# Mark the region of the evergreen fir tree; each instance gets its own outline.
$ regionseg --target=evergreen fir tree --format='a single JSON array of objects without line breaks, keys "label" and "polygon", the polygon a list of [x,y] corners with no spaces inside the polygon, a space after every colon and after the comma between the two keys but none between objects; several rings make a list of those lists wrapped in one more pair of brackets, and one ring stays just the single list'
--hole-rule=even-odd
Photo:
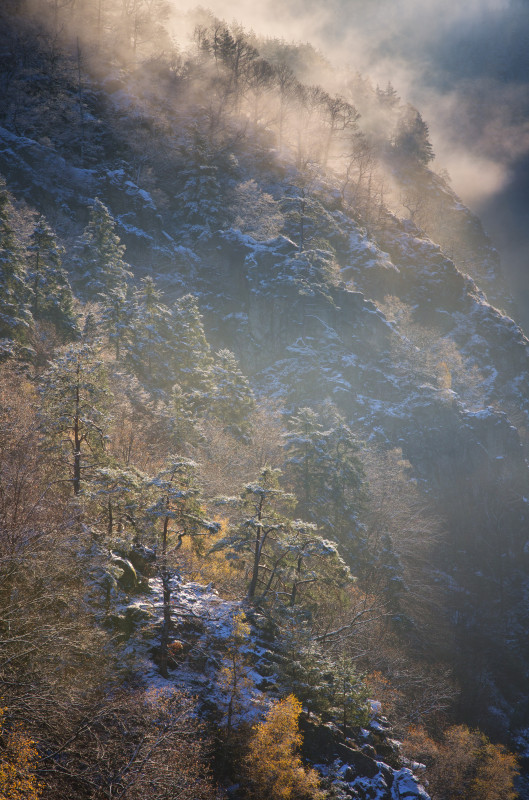
[{"label": "evergreen fir tree", "polygon": [[101,334],[99,314],[97,308],[95,309],[89,309],[85,316],[81,335],[84,342],[93,346],[100,342]]},{"label": "evergreen fir tree", "polygon": [[203,325],[196,298],[188,293],[176,302],[173,313],[174,337],[174,350],[172,359],[173,373],[173,381],[179,385],[183,393],[188,397],[192,407],[198,412],[202,411],[208,407],[211,401],[211,370],[213,361],[209,345],[206,338]]},{"label": "evergreen fir tree", "polygon": [[31,237],[29,249],[31,255],[28,279],[32,289],[32,312],[34,318],[51,321],[60,331],[67,335],[72,336],[78,334],[78,327],[73,307],[73,295],[66,272],[62,266],[62,259],[64,255],[64,249],[57,241],[45,219],[42,215],[38,220]]},{"label": "evergreen fir tree", "polygon": [[365,727],[369,721],[368,690],[362,678],[358,673],[352,660],[343,652],[332,664],[332,690],[330,707],[341,722],[344,739],[352,732],[351,728]]},{"label": "evergreen fir tree", "polygon": [[12,351],[13,342],[22,343],[27,342],[33,320],[30,309],[31,299],[31,290],[28,284],[22,248],[18,240],[12,224],[12,208],[8,192],[0,184],[0,283],[1,287],[0,298],[0,358],[3,351],[7,354]]},{"label": "evergreen fir tree", "polygon": [[366,500],[365,475],[359,455],[359,446],[349,426],[331,404],[326,404],[319,414],[308,408],[301,409],[290,419],[286,440],[287,465],[299,500],[297,512],[317,524],[324,535],[341,545],[356,573],[366,570],[371,561],[364,525],[361,520],[361,512]]},{"label": "evergreen fir tree", "polygon": [[120,243],[119,237],[115,232],[115,222],[108,209],[100,200],[96,198],[91,209],[89,222],[78,244],[78,256],[82,272],[83,288],[87,289],[92,297],[102,293],[106,293],[117,288],[125,288],[128,279],[132,274],[123,258],[125,246]]},{"label": "evergreen fir tree", "polygon": [[323,409],[323,416],[328,427],[325,433],[325,458],[328,465],[326,471],[326,488],[325,497],[318,498],[317,505],[318,509],[317,516],[328,530],[343,531],[361,529],[360,514],[366,500],[365,474],[359,454],[360,450],[359,445],[350,427],[332,404],[326,404]]},{"label": "evergreen fir tree", "polygon": [[327,467],[324,430],[318,414],[313,409],[306,407],[298,410],[288,421],[288,429],[285,435],[285,444],[287,456],[286,463],[288,470],[288,474],[294,483],[299,512],[308,519],[314,520],[314,505],[325,481],[325,474]]},{"label": "evergreen fir tree", "polygon": [[247,436],[250,430],[249,418],[255,407],[255,399],[247,378],[243,374],[233,353],[226,348],[217,352],[214,365],[211,370],[212,391],[210,407],[213,414],[224,424],[226,429],[239,437]]},{"label": "evergreen fir tree", "polygon": [[284,618],[279,642],[278,653],[280,682],[286,690],[295,694],[311,713],[323,714],[329,711],[331,704],[333,688],[333,674],[331,664],[321,651],[320,647],[311,638],[307,619],[298,613]]},{"label": "evergreen fir tree", "polygon": [[121,285],[111,289],[101,295],[101,314],[100,318],[102,327],[106,333],[109,341],[114,347],[116,360],[120,359],[122,347],[126,343],[134,321],[134,306],[129,287]]},{"label": "evergreen fir tree", "polygon": [[208,150],[207,144],[203,136],[195,129],[192,146],[184,151],[185,158],[188,165],[181,175],[184,181],[183,191],[177,197],[181,204],[181,215],[185,223],[190,226],[192,235],[199,236],[205,233],[210,233],[218,228],[220,224],[222,206],[221,201],[221,190],[218,178],[218,169],[212,162],[212,157]]},{"label": "evergreen fir tree", "polygon": [[399,121],[393,145],[394,152],[399,156],[410,162],[426,166],[433,160],[435,156],[432,145],[429,138],[429,130],[420,113],[409,104],[404,110]]},{"label": "evergreen fir tree", "polygon": [[198,427],[199,419],[195,416],[189,397],[185,395],[179,385],[175,384],[172,388],[170,395],[169,400],[165,409],[165,414],[169,421],[169,426],[171,433],[171,440],[176,451],[183,451],[187,444],[191,444],[196,445],[201,439],[201,435]]},{"label": "evergreen fir tree", "polygon": [[[135,292],[131,314],[132,322],[126,348],[126,360],[137,377],[150,392],[159,396],[168,391],[175,382],[173,366],[175,337],[171,311],[162,301],[162,294],[151,277],[142,279],[140,288]],[[125,302],[122,294],[118,300]]]},{"label": "evergreen fir tree", "polygon": [[389,80],[385,89],[381,89],[377,84],[376,91],[376,96],[380,104],[390,109],[393,109],[400,104],[400,99],[397,92]]}]

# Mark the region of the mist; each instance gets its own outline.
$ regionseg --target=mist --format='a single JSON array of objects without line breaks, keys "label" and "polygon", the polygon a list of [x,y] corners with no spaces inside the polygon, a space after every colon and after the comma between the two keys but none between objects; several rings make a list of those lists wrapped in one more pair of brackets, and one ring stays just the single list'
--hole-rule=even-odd
[{"label": "mist", "polygon": [[[526,44],[529,39],[529,6],[522,0],[470,0],[464,4],[435,0],[426,3],[413,0],[331,0],[324,7],[316,0],[273,0],[255,5],[249,0],[211,0],[207,5],[217,15],[229,21],[236,20],[262,36],[277,36],[286,40],[309,41],[321,50],[337,70],[344,66],[359,71],[384,87],[390,80],[402,99],[416,105],[428,124],[436,157],[433,168],[448,170],[453,187],[467,205],[479,215],[500,252],[507,278],[520,306],[521,319],[529,322],[529,266],[525,255],[528,244],[527,223],[529,208],[529,53]],[[184,0],[177,5],[184,11],[195,6],[193,0]]]},{"label": "mist", "polygon": [[[320,51],[322,60],[312,59],[310,74],[299,76],[306,84],[322,84],[327,90],[341,92],[348,81],[343,77],[358,72],[383,89],[390,81],[404,105],[409,102],[417,108],[428,125],[435,158],[432,168],[450,176],[451,184],[463,201],[480,216],[501,254],[506,275],[520,306],[520,318],[529,325],[529,271],[526,258],[529,168],[529,53],[525,44],[529,39],[529,5],[523,0],[470,0],[464,4],[439,0],[331,0],[323,6],[318,0],[266,0],[256,5],[250,0],[208,0],[203,6],[228,24],[236,22],[259,37],[259,47],[270,36],[288,43],[309,43]],[[191,43],[196,16],[196,0],[155,0],[138,11],[139,5],[114,2],[103,6],[119,33],[111,48],[123,48],[124,58],[136,59],[136,45],[141,50],[141,26],[149,27],[148,38],[156,51],[170,50],[167,29],[182,53],[197,46]],[[96,39],[102,32],[96,7],[89,10]],[[365,118],[365,109],[361,109],[361,125],[368,128],[372,121]],[[87,4],[79,3],[76,7],[87,17]],[[52,16],[57,14],[58,5],[48,4]],[[37,12],[41,1],[35,0]],[[157,29],[157,18],[163,22]]]}]

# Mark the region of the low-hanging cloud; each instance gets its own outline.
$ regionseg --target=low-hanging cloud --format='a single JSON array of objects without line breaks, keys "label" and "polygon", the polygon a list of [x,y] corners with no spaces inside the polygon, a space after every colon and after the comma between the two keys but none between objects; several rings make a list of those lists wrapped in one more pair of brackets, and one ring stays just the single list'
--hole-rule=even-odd
[{"label": "low-hanging cloud", "polygon": [[[521,255],[528,244],[526,219],[529,211],[529,193],[523,183],[528,177],[529,146],[529,4],[524,0],[403,0],[328,0],[324,6],[320,0],[263,0],[258,5],[251,0],[208,0],[207,5],[215,14],[229,22],[235,20],[259,34],[300,42],[311,41],[339,68],[345,65],[366,75],[383,87],[390,80],[402,99],[417,106],[428,124],[437,158],[433,166],[447,168],[456,191],[469,206],[484,217],[486,226],[491,229],[506,263],[514,270],[514,287],[529,296],[529,275]],[[194,8],[194,0],[174,0],[182,10]]]}]

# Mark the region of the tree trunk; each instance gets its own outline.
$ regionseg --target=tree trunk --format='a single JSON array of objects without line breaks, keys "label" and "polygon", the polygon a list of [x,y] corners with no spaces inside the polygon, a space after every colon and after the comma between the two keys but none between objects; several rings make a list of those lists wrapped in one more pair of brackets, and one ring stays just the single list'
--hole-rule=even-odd
[{"label": "tree trunk", "polygon": [[248,599],[251,600],[254,598],[257,586],[259,568],[263,533],[261,526],[257,527],[254,550],[254,555],[252,572],[252,576],[248,590]]},{"label": "tree trunk", "polygon": [[73,490],[75,495],[80,494],[81,482],[81,442],[82,442],[80,426],[80,374],[81,370],[80,363],[80,358],[77,359],[76,376],[74,426],[74,452],[73,475]]},{"label": "tree trunk", "polygon": [[[167,516],[164,520],[163,536],[162,543],[162,573],[163,599],[163,619],[160,646],[160,672],[163,678],[168,678],[168,653],[169,637],[171,621],[171,599],[170,576],[167,567],[166,561],[169,517]],[[166,504],[169,505],[169,499]]]},{"label": "tree trunk", "polygon": [[163,620],[160,647],[160,673],[164,678],[168,678],[168,649],[171,619],[171,610],[170,606],[171,600],[170,575],[164,568],[162,575],[163,597]]}]

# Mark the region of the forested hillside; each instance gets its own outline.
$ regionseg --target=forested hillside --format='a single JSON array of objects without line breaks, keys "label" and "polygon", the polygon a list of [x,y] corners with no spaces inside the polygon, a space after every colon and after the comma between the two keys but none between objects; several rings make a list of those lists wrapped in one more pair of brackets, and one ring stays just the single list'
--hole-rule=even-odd
[{"label": "forested hillside", "polygon": [[6,0],[0,14],[0,800],[275,798],[501,800],[528,795],[524,774],[529,758],[529,472],[528,468],[529,346],[502,275],[498,255],[476,216],[461,203],[436,160],[425,119],[391,85],[377,86],[353,67],[340,69],[310,45],[263,37],[200,9],[185,15],[165,0]]}]

